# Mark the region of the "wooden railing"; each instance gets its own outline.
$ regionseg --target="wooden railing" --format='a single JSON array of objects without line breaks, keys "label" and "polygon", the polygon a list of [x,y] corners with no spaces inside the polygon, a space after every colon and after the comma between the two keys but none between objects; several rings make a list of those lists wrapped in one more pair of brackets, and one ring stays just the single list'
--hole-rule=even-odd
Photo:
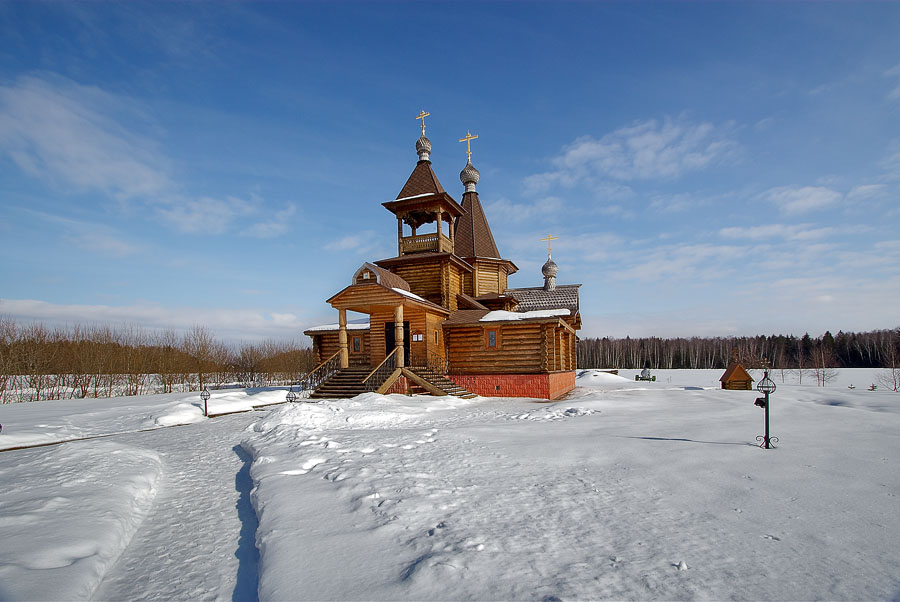
[{"label": "wooden railing", "polygon": [[452,245],[450,239],[443,234],[434,233],[425,234],[400,238],[401,253],[405,254],[429,251],[444,252],[452,252]]},{"label": "wooden railing", "polygon": [[429,349],[426,353],[418,353],[411,358],[410,367],[425,368],[435,374],[446,375],[448,367],[446,357]]},{"label": "wooden railing", "polygon": [[391,353],[386,356],[384,360],[363,379],[362,383],[367,391],[376,391],[397,368],[396,355],[402,348],[395,348]]},{"label": "wooden railing", "polygon": [[338,371],[340,370],[340,358],[341,350],[339,350],[310,372],[301,380],[300,385],[301,390],[314,390],[325,381]]}]

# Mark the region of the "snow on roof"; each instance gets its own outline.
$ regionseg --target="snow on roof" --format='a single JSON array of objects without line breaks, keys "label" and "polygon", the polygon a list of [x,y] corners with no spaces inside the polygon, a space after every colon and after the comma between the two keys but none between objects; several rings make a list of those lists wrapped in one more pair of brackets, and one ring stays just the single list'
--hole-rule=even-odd
[{"label": "snow on roof", "polygon": [[[306,329],[305,332],[311,332],[334,331],[339,330],[339,326],[338,322],[333,324],[328,324],[316,326]],[[368,321],[362,322],[348,323],[346,327],[348,330],[367,330],[370,326]]]},{"label": "snow on roof", "polygon": [[434,193],[428,192],[430,193],[425,193],[394,199],[386,202],[392,202],[410,200],[429,196],[433,196]]},{"label": "snow on roof", "polygon": [[392,290],[405,296],[424,302],[429,303],[428,301],[423,298],[408,291],[398,288],[392,288]]},{"label": "snow on roof", "polygon": [[542,310],[523,312],[513,312],[501,310],[492,311],[480,318],[479,322],[504,321],[511,321],[560,316],[566,316],[570,315],[570,310],[564,309],[556,309]]}]

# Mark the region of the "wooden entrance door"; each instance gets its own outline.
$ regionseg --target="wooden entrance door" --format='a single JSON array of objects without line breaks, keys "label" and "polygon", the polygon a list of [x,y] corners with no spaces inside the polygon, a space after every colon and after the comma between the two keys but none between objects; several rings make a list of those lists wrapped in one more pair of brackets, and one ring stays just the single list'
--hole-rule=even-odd
[{"label": "wooden entrance door", "polygon": [[[388,354],[394,350],[396,342],[395,337],[395,322],[385,322],[385,353]],[[404,365],[409,365],[410,357],[410,325],[409,321],[404,321],[403,324],[404,339],[403,343],[404,349]]]}]

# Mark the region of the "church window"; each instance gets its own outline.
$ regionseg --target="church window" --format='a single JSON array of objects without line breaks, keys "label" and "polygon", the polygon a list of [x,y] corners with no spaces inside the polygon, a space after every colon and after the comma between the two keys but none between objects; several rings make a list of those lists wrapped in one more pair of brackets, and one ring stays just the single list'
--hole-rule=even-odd
[{"label": "church window", "polygon": [[353,337],[353,351],[356,352],[360,352],[361,346],[361,338],[359,337]]},{"label": "church window", "polygon": [[499,340],[498,331],[494,329],[485,331],[485,348],[499,348]]}]

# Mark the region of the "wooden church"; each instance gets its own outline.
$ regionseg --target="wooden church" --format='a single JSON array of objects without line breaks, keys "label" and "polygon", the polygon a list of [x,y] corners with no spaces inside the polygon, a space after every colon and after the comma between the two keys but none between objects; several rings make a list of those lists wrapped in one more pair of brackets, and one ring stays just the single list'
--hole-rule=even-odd
[{"label": "wooden church", "polygon": [[[516,396],[557,399],[575,387],[576,332],[581,326],[578,285],[556,285],[557,265],[551,260],[548,235],[548,259],[542,269],[544,286],[508,289],[508,277],[519,270],[513,262],[501,257],[475,187],[481,175],[471,162],[471,133],[459,141],[467,143],[468,161],[459,176],[464,188],[461,203],[446,192],[431,167],[431,142],[425,136],[424,110],[417,119],[422,119],[422,134],[416,143],[418,162],[395,199],[382,204],[397,220],[397,256],[362,264],[350,277],[348,285],[326,301],[338,311],[338,323],[308,329],[319,364],[303,383],[313,398],[350,397],[365,391],[384,393],[430,393],[436,395]],[[368,323],[348,323],[347,311],[368,315]]]}]

